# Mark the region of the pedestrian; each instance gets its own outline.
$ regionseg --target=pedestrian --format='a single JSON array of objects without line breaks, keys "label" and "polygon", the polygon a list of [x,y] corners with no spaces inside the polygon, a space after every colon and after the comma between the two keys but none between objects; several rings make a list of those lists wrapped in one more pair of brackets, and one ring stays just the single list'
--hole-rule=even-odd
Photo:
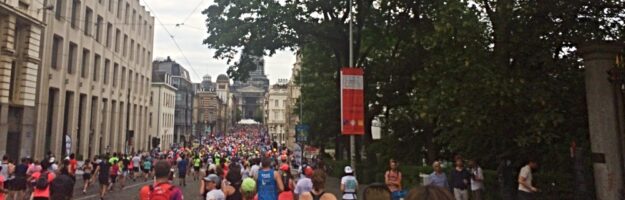
[{"label": "pedestrian", "polygon": [[180,160],[177,164],[179,181],[179,185],[185,187],[186,185],[186,175],[189,168],[189,162],[183,154],[180,158]]},{"label": "pedestrian", "polygon": [[432,165],[434,172],[429,175],[428,180],[428,182],[424,185],[430,185],[438,187],[447,188],[449,188],[449,185],[446,174],[443,172],[441,164],[439,161],[435,161]]},{"label": "pedestrian", "polygon": [[334,195],[330,193],[325,191],[326,174],[325,174],[324,170],[318,169],[314,171],[312,178],[313,186],[313,190],[310,192],[305,193],[301,195],[299,199],[304,200],[335,200],[337,199]]},{"label": "pedestrian", "polygon": [[402,187],[401,183],[402,179],[402,175],[398,168],[398,164],[396,160],[392,159],[390,159],[389,164],[389,168],[390,169],[385,172],[385,182],[391,192],[393,197],[391,198],[394,200],[398,200],[403,197],[402,191]]},{"label": "pedestrian", "polygon": [[89,159],[85,159],[82,167],[83,175],[83,188],[82,193],[85,194],[86,194],[87,189],[91,183],[92,174],[93,170],[93,166],[90,162]]},{"label": "pedestrian", "polygon": [[64,160],[63,165],[60,169],[60,174],[56,177],[54,179],[50,184],[50,191],[51,199],[56,200],[68,200],[72,199],[74,186],[75,184],[75,180],[71,173],[72,167],[71,160]]},{"label": "pedestrian", "polygon": [[454,196],[445,188],[430,185],[428,186],[423,186],[415,188],[409,191],[405,199],[408,200],[453,200]]},{"label": "pedestrian", "polygon": [[254,200],[254,199],[256,195],[256,182],[251,178],[245,178],[242,182],[241,188],[241,192],[244,200]]},{"label": "pedestrian", "polygon": [[471,174],[471,199],[474,200],[482,200],[482,193],[484,186],[483,181],[484,177],[483,174],[482,169],[477,162],[477,161],[472,159],[468,161],[469,170]]},{"label": "pedestrian", "polygon": [[98,181],[100,185],[100,190],[99,192],[100,200],[103,200],[108,188],[109,188],[110,182],[109,178],[110,176],[111,166],[109,162],[108,161],[107,162],[108,158],[105,154],[105,156],[102,156],[103,160],[100,160],[99,165],[96,170],[94,174],[98,174]]},{"label": "pedestrian", "polygon": [[313,174],[313,170],[311,166],[307,166],[303,168],[303,172],[295,187],[294,194],[294,199],[298,199],[300,195],[301,195],[307,192],[311,192],[313,188],[313,184],[311,178]]},{"label": "pedestrian", "polygon": [[521,168],[518,178],[518,184],[519,182],[518,191],[518,200],[533,200],[536,192],[539,192],[539,189],[533,186],[533,179],[532,170],[537,168],[538,167],[538,163],[533,159],[529,159],[527,163],[524,167]]},{"label": "pedestrian", "polygon": [[225,195],[222,190],[217,187],[221,184],[221,182],[219,176],[215,174],[209,174],[208,176],[203,179],[206,183],[206,190],[207,194],[205,199],[208,200],[225,200]]},{"label": "pedestrian", "polygon": [[226,196],[226,200],[242,200],[243,198],[240,188],[242,183],[242,178],[241,171],[240,167],[235,164],[231,164],[230,171],[231,172],[226,175],[226,179],[225,183],[221,189],[225,195]]},{"label": "pedestrian", "polygon": [[345,166],[344,171],[345,175],[341,178],[341,182],[340,187],[342,194],[343,192],[342,199],[345,200],[356,200],[357,198],[358,182],[351,167],[352,166]]},{"label": "pedestrian", "polygon": [[154,168],[155,176],[155,180],[153,184],[147,185],[141,188],[139,198],[141,200],[184,200],[183,194],[181,190],[170,183],[168,179],[171,166],[168,162],[162,160],[155,163]]},{"label": "pedestrian", "polygon": [[258,182],[258,200],[274,200],[278,199],[278,194],[284,190],[284,186],[280,174],[272,169],[272,161],[268,158],[264,158],[262,161],[262,169],[259,170],[258,175],[257,184]]},{"label": "pedestrian", "polygon": [[366,200],[388,200],[392,198],[392,195],[386,184],[380,183],[373,183],[366,187],[363,192],[363,199]]},{"label": "pedestrian", "polygon": [[33,174],[29,180],[29,181],[34,183],[34,189],[31,195],[31,199],[36,200],[49,200],[50,198],[50,183],[54,180],[55,176],[54,172],[52,171],[48,171],[49,167],[47,162],[43,162],[41,163],[42,167],[42,171],[38,172],[33,173]]},{"label": "pedestrian", "polygon": [[450,175],[450,182],[453,193],[456,200],[467,200],[469,199],[468,190],[470,186],[470,182],[471,176],[469,172],[464,168],[464,164],[462,159],[457,159],[455,162],[455,167],[452,171]]},{"label": "pedestrian", "polygon": [[280,168],[280,174],[282,181],[284,190],[283,191],[279,193],[278,200],[293,200],[294,198],[293,190],[295,185],[293,179],[293,177],[291,173],[289,165],[285,163],[283,163]]}]

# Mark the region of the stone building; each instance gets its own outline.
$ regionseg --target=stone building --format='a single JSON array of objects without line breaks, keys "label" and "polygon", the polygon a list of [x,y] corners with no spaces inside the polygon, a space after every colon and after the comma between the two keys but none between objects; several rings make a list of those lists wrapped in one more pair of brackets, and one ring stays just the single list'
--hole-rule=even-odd
[{"label": "stone building", "polygon": [[287,120],[286,124],[287,138],[287,145],[289,148],[293,148],[295,143],[296,131],[296,127],[300,122],[300,110],[295,110],[301,106],[297,104],[301,103],[300,102],[301,90],[300,83],[295,80],[301,77],[299,77],[301,69],[301,55],[299,52],[296,56],[296,62],[293,66],[292,71],[292,76],[287,86],[288,93],[287,102]]},{"label": "stone building", "polygon": [[262,57],[255,57],[253,62],[256,66],[256,69],[250,72],[248,80],[242,81],[235,81],[232,87],[234,97],[237,102],[238,107],[237,107],[241,114],[241,118],[246,119],[254,119],[258,121],[262,121],[262,112],[264,99],[265,95],[268,91],[269,87],[269,80],[265,74],[264,69],[264,61]]},{"label": "stone building", "polygon": [[287,110],[288,88],[287,84],[289,80],[285,79],[280,79],[278,83],[273,85],[269,90],[265,98],[264,107],[264,120],[266,127],[267,125],[269,135],[272,139],[280,144],[285,145],[288,140],[287,121],[287,114],[289,111]]},{"label": "stone building", "polygon": [[192,138],[193,115],[193,101],[195,93],[195,88],[191,82],[189,72],[179,64],[168,57],[164,60],[158,60],[153,62],[153,77],[160,73],[167,73],[172,75],[172,84],[176,89],[174,124],[174,144],[190,143]]},{"label": "stone building", "polygon": [[46,39],[42,37],[44,26],[44,16],[52,8],[44,5],[40,1],[22,0],[2,0],[0,4],[0,155],[10,155],[13,160],[23,156],[31,156],[36,146],[33,141],[44,134],[37,134],[35,118],[36,114],[36,94],[37,80],[41,66],[41,47]]},{"label": "stone building", "polygon": [[148,124],[150,132],[149,138],[150,136],[152,142],[150,147],[158,147],[161,149],[167,149],[174,143],[174,125],[175,105],[176,89],[172,84],[172,78],[170,74],[166,73],[159,73],[153,77],[151,85],[151,95],[150,102],[151,110],[149,114],[151,118]]},{"label": "stone building", "polygon": [[37,120],[35,158],[41,158],[46,151],[50,151],[58,156],[71,152],[90,157],[103,152],[127,152],[148,148],[149,142],[148,132],[150,87],[151,83],[151,65],[153,45],[153,29],[154,19],[137,0],[113,0],[109,1],[97,0],[46,0],[54,9],[44,20],[47,25],[43,38],[44,46],[42,67],[37,75],[39,79],[37,95]]}]

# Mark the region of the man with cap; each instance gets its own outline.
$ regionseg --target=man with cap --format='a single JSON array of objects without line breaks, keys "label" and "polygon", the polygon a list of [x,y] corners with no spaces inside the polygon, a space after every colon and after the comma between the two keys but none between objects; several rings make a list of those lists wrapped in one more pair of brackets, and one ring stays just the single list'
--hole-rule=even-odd
[{"label": "man with cap", "polygon": [[256,182],[251,178],[246,178],[242,181],[241,188],[242,189],[240,189],[243,196],[243,200],[253,200],[256,194]]},{"label": "man with cap", "polygon": [[203,179],[206,183],[206,188],[208,192],[206,195],[206,200],[225,200],[225,195],[221,190],[216,187],[220,184],[221,184],[221,179],[215,174],[210,174]]},{"label": "man with cap", "polygon": [[151,199],[156,196],[167,196],[171,200],[184,200],[182,191],[178,188],[172,185],[169,181],[169,175],[171,167],[170,163],[164,160],[159,160],[154,166],[155,180],[153,185],[148,185],[143,187],[140,191],[140,200],[147,200]]},{"label": "man with cap", "polygon": [[312,167],[308,166],[306,166],[303,170],[303,174],[297,182],[294,192],[294,199],[298,199],[301,194],[312,191],[313,187],[312,180],[310,179],[313,175],[313,171]]},{"label": "man with cap", "polygon": [[350,166],[346,166],[344,169],[345,175],[342,177],[341,182],[340,188],[343,193],[342,199],[345,200],[356,200],[357,198],[358,181],[357,180],[353,174],[353,170]]}]

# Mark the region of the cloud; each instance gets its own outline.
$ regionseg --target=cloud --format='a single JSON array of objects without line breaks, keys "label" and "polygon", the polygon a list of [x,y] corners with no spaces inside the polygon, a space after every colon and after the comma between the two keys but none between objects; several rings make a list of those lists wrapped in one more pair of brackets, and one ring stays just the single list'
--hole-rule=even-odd
[{"label": "cloud", "polygon": [[[216,77],[220,74],[225,74],[228,67],[226,60],[221,60],[213,58],[214,50],[202,44],[203,39],[207,36],[204,22],[206,17],[200,12],[215,2],[211,0],[141,0],[142,5],[145,1],[153,10],[151,14],[161,20],[163,26],[155,18],[154,58],[161,57],[163,58],[169,56],[185,67],[190,73],[193,82],[197,82],[201,81],[201,77],[207,74]],[[290,51],[279,51],[274,56],[265,58],[265,70],[272,84],[277,82],[278,79],[291,77],[291,69],[295,61],[294,53]],[[183,53],[180,52],[165,29],[169,31],[179,46]]]}]

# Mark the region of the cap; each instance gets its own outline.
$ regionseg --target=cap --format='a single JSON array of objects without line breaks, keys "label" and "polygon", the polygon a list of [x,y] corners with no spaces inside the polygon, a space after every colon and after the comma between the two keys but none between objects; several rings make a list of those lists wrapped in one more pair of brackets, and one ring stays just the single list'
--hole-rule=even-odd
[{"label": "cap", "polygon": [[55,162],[55,158],[53,157],[52,156],[49,160],[50,164],[51,163]]},{"label": "cap", "polygon": [[241,188],[241,192],[246,193],[253,193],[255,191],[256,187],[256,182],[251,178],[245,178],[242,182]]},{"label": "cap", "polygon": [[353,169],[349,166],[346,166],[344,170],[344,172],[348,174],[353,173]]},{"label": "cap", "polygon": [[314,170],[313,171],[312,167],[309,166],[304,169],[304,174],[309,177],[312,177]]},{"label": "cap", "polygon": [[209,174],[208,176],[204,177],[204,180],[208,182],[219,183],[220,183],[220,178],[215,174]]},{"label": "cap", "polygon": [[280,170],[283,171],[288,172],[289,170],[289,165],[287,164],[283,164],[280,166]]}]

